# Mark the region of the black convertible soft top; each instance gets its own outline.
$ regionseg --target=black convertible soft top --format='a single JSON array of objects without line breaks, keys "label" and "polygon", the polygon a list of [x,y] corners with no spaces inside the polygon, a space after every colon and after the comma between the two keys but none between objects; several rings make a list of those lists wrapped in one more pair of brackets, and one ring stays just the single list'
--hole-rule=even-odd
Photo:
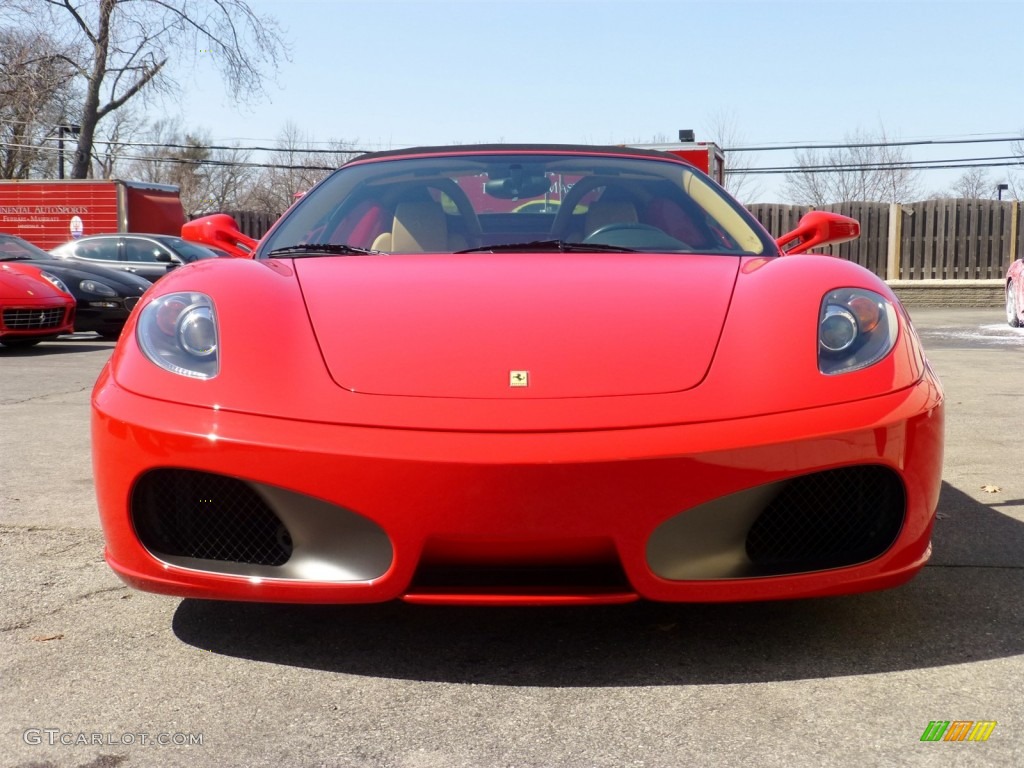
[{"label": "black convertible soft top", "polygon": [[687,161],[672,154],[657,150],[636,148],[622,145],[547,144],[460,144],[450,145],[415,147],[366,153],[353,158],[347,162],[361,161],[382,158],[430,154],[458,154],[469,153],[536,152],[543,153],[560,152],[622,155],[668,159],[687,164]]}]

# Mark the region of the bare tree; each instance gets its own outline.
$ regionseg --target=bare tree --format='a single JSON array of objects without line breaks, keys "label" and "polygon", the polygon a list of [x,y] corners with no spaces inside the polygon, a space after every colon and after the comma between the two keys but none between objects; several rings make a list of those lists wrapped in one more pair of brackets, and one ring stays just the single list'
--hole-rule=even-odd
[{"label": "bare tree", "polygon": [[758,181],[758,177],[748,172],[756,165],[757,155],[745,152],[730,152],[730,148],[742,146],[747,142],[738,127],[739,121],[736,113],[730,110],[718,110],[710,115],[705,125],[705,129],[710,140],[722,148],[725,155],[725,188],[734,196],[744,202],[753,202],[764,193],[763,187]]},{"label": "bare tree", "polygon": [[784,183],[784,193],[792,202],[820,206],[843,201],[900,202],[915,199],[921,195],[919,172],[906,164],[907,160],[905,148],[889,144],[884,128],[875,135],[859,131],[844,138],[844,146],[825,150],[797,150],[796,163],[800,170],[787,174]]},{"label": "bare tree", "polygon": [[193,216],[218,211],[237,209],[240,201],[248,197],[255,171],[250,159],[252,152],[236,147],[225,149],[213,147],[211,137],[206,131],[182,129],[180,119],[157,120],[151,125],[144,141],[139,140],[136,146],[120,146],[121,168],[134,179],[178,186],[185,213]]},{"label": "bare tree", "polygon": [[952,186],[952,192],[954,197],[977,199],[990,199],[996,196],[996,185],[991,179],[988,171],[984,168],[979,167],[967,169]]},{"label": "bare tree", "polygon": [[277,138],[277,149],[269,155],[264,167],[259,173],[245,207],[255,210],[278,214],[287,209],[292,203],[296,194],[307,190],[356,153],[353,143],[336,140],[329,141],[326,148],[316,149],[313,141],[292,122],[287,122]]},{"label": "bare tree", "polygon": [[[1024,174],[1011,168],[1007,173],[1007,178],[1009,197],[1015,200],[1020,200],[1024,199]],[[1024,162],[1024,131],[1021,131],[1021,140],[1014,143],[1011,148],[1012,153],[1017,157],[1019,164]]]},{"label": "bare tree", "polygon": [[8,0],[8,15],[17,14],[24,28],[52,30],[62,51],[61,58],[72,67],[83,93],[77,121],[80,131],[72,176],[83,179],[88,175],[98,123],[141,93],[173,93],[177,88],[168,67],[172,54],[189,51],[194,60],[200,50],[215,64],[223,76],[229,96],[243,100],[258,96],[264,89],[264,68],[276,70],[279,58],[288,54],[276,21],[258,14],[243,0],[37,0]]},{"label": "bare tree", "polygon": [[207,185],[202,208],[193,212],[197,214],[243,209],[243,203],[250,195],[257,178],[257,169],[252,161],[252,151],[238,147],[213,150],[210,164],[207,169],[206,177]]},{"label": "bare tree", "polygon": [[74,73],[63,59],[55,41],[45,34],[16,29],[0,29],[0,178],[27,178],[35,173],[47,173],[56,167],[56,143],[52,141],[60,125],[67,123],[74,96],[72,84]]},{"label": "bare tree", "polygon": [[1020,175],[1010,172],[1007,179],[1008,189],[1004,194],[1003,199],[1018,200],[1024,199],[1024,180]]},{"label": "bare tree", "polygon": [[96,148],[93,153],[93,164],[89,175],[95,178],[116,178],[127,170],[134,144],[140,140],[146,129],[145,122],[129,104],[112,114],[97,128]]}]

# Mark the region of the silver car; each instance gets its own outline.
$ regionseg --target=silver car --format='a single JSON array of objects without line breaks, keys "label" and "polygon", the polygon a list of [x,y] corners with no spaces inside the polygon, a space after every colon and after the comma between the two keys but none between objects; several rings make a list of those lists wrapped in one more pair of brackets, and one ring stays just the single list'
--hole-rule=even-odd
[{"label": "silver car", "polygon": [[121,233],[117,234],[86,236],[51,249],[50,253],[61,259],[109,267],[133,273],[151,281],[155,281],[177,267],[200,260],[225,256],[204,246],[171,235]]}]

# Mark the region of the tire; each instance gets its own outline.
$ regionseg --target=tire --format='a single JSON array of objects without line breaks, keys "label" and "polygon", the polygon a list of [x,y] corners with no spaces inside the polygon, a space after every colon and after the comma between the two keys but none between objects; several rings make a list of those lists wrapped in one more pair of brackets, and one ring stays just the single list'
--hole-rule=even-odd
[{"label": "tire", "polygon": [[1018,313],[1018,307],[1016,306],[1015,289],[1014,281],[1010,280],[1007,284],[1006,289],[1006,314],[1008,325],[1013,328],[1018,328],[1024,325],[1021,320]]}]

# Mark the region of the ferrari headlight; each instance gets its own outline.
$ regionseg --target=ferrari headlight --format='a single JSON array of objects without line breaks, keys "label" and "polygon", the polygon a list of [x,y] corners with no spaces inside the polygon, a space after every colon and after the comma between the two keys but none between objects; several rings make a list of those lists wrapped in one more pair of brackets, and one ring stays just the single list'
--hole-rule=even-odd
[{"label": "ferrari headlight", "polygon": [[59,290],[70,295],[70,291],[64,282],[60,278],[53,274],[45,271],[41,271],[41,276],[47,280]]},{"label": "ferrari headlight", "polygon": [[152,362],[173,373],[191,378],[210,379],[219,373],[219,347],[216,315],[211,298],[201,293],[182,292],[165,295],[147,304],[140,314],[136,331],[136,336],[141,349]]},{"label": "ferrari headlight", "polygon": [[856,288],[834,290],[823,298],[821,307],[818,332],[818,362],[821,373],[831,375],[859,370],[877,363],[891,351],[897,338],[898,327],[896,309],[886,298],[872,291]]}]

